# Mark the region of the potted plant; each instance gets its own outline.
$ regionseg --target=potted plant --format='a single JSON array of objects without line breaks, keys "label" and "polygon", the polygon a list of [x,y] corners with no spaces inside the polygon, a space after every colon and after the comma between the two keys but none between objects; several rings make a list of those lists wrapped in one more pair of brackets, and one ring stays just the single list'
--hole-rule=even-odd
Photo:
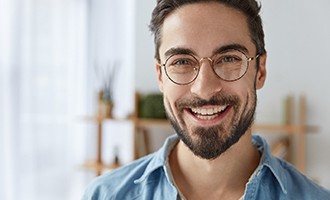
[{"label": "potted plant", "polygon": [[98,115],[102,117],[111,118],[112,118],[112,112],[114,104],[114,100],[113,96],[114,92],[114,86],[116,74],[116,70],[118,67],[114,61],[114,63],[108,64],[104,67],[100,67],[96,69],[100,78],[101,84],[101,88],[98,93]]}]

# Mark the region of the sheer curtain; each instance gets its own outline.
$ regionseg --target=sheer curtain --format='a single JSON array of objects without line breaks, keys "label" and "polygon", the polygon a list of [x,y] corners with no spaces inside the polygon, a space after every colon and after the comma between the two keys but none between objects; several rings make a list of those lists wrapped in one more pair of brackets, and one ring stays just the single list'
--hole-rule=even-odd
[{"label": "sheer curtain", "polygon": [[87,112],[88,100],[87,96],[91,89],[88,83],[87,50],[87,0],[0,0],[0,154],[0,199],[12,200],[61,199],[79,199],[81,189],[84,185],[77,167],[84,157],[84,128],[77,118]]}]

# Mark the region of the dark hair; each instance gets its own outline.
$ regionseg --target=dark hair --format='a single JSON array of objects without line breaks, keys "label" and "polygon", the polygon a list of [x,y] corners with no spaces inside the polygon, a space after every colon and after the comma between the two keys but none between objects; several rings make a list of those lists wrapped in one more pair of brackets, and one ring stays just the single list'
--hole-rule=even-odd
[{"label": "dark hair", "polygon": [[245,14],[247,18],[247,21],[252,40],[255,45],[257,50],[257,54],[265,54],[266,52],[265,48],[264,35],[262,23],[262,20],[259,13],[260,13],[261,6],[254,0],[157,0],[157,4],[152,13],[152,18],[149,27],[151,31],[154,35],[155,51],[155,58],[160,61],[159,49],[161,41],[161,29],[164,21],[167,16],[172,12],[182,6],[188,4],[196,3],[213,2],[217,2],[238,10]]}]

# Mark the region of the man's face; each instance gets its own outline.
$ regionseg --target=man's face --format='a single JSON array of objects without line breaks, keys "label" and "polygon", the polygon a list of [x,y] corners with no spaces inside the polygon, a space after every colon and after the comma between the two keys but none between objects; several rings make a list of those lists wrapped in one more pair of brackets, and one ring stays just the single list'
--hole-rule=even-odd
[{"label": "man's face", "polygon": [[[217,157],[238,141],[241,136],[247,131],[253,121],[256,104],[256,89],[263,87],[265,76],[265,62],[266,58],[264,55],[260,57],[260,68],[257,73],[255,60],[251,61],[247,72],[241,79],[233,82],[227,82],[220,79],[213,71],[209,61],[206,59],[201,62],[201,67],[197,78],[191,83],[187,85],[178,85],[172,82],[166,76],[163,69],[157,67],[159,86],[164,95],[164,103],[168,117],[181,139],[192,151],[197,156],[207,159],[213,159]],[[186,5],[176,10],[167,17],[164,22],[161,33],[160,58],[162,64],[169,57],[171,52],[176,49],[184,49],[193,53],[196,58],[211,57],[217,50],[228,47],[238,46],[244,49],[245,53],[248,57],[252,57],[256,56],[256,49],[251,39],[245,16],[238,11],[218,3],[197,3]]]}]

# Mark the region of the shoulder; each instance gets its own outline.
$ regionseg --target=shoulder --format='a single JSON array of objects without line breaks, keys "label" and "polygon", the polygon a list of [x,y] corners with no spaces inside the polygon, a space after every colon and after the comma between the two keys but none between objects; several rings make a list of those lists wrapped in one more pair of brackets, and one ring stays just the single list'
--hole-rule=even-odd
[{"label": "shoulder", "polygon": [[273,156],[267,143],[266,140],[258,136],[254,136],[253,141],[256,146],[262,153],[261,159],[257,175],[256,180],[260,180],[259,191],[261,196],[274,197],[278,197],[280,200],[284,195],[286,199],[307,199],[305,200],[314,199],[330,199],[330,191],[327,190],[314,182],[288,162]]},{"label": "shoulder", "polygon": [[139,185],[133,183],[142,176],[153,158],[155,154],[151,154],[122,167],[115,170],[107,173],[96,178],[88,185],[83,196],[83,200],[96,199],[117,199],[121,196],[129,195],[127,194],[134,195],[134,190],[138,191]]},{"label": "shoulder", "polygon": [[312,180],[308,177],[299,171],[293,166],[289,163],[285,161],[278,159],[278,161],[283,168],[283,172],[284,176],[285,176],[284,181],[286,181],[287,192],[288,196],[291,196],[292,198],[301,199],[326,199],[330,200],[330,191],[317,184]]},{"label": "shoulder", "polygon": [[179,140],[177,136],[174,135],[167,138],[163,146],[159,150],[154,153],[139,159],[118,169],[98,177],[90,183],[84,193],[83,200],[89,200],[96,199],[100,200],[111,199],[150,199],[151,195],[155,199],[167,199],[170,195],[172,200],[176,198],[176,190],[170,182],[167,168],[168,156],[170,152]]}]

